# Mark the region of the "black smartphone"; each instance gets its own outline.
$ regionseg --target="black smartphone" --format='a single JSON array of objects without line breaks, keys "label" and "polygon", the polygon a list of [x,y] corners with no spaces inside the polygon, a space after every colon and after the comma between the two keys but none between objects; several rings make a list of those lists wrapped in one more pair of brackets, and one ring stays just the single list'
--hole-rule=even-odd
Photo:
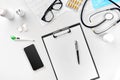
[{"label": "black smartphone", "polygon": [[33,43],[32,45],[25,47],[24,50],[27,56],[28,60],[29,60],[31,65],[34,71],[35,70],[36,70],[43,67],[44,65],[35,47]]}]

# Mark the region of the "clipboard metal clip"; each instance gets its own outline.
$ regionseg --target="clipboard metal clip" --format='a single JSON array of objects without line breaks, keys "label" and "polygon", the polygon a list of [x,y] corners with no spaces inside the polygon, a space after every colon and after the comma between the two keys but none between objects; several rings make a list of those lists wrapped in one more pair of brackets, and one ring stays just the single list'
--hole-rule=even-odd
[{"label": "clipboard metal clip", "polygon": [[[67,27],[67,28],[62,29],[58,30],[57,31],[53,33],[53,37],[56,38],[63,35],[70,33],[71,33],[71,29]],[[66,33],[66,31],[67,31],[67,32]]]}]

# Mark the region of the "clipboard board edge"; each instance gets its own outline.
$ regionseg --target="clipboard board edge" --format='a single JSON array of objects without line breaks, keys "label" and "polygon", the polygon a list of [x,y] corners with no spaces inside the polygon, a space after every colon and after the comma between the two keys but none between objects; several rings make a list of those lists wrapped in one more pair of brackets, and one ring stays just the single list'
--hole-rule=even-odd
[{"label": "clipboard board edge", "polygon": [[[100,78],[100,75],[98,70],[96,64],[92,55],[91,49],[90,48],[86,37],[82,27],[80,23],[77,23],[75,24],[64,28],[70,28],[80,25],[81,30],[85,41],[89,51],[91,58],[93,62],[93,64],[95,68],[96,72],[98,76],[94,78],[90,79],[91,80],[95,80]],[[54,74],[56,78],[56,80],[58,80],[58,78],[54,67],[51,59],[48,51],[46,45],[44,41],[44,38],[50,36],[51,34],[52,36],[54,32],[51,32],[51,33],[44,35],[41,37],[45,47],[47,54],[51,64]],[[64,29],[63,27],[62,29]],[[57,29],[57,31],[58,31],[58,30]]]},{"label": "clipboard board edge", "polygon": [[[76,23],[76,24],[63,28],[62,29],[70,28],[74,27],[78,25],[80,25],[80,23]],[[53,34],[55,31],[54,31],[50,33],[42,36],[42,38],[44,38],[48,36]],[[60,29],[56,31],[62,30]]]},{"label": "clipboard board edge", "polygon": [[80,23],[80,27],[83,34],[83,36],[85,40],[87,46],[92,60],[95,68],[98,76],[90,80],[95,80],[100,78],[100,75],[95,62],[90,48],[86,37],[82,27]]},{"label": "clipboard board edge", "polygon": [[58,78],[54,67],[51,59],[48,51],[46,45],[44,41],[44,38],[42,38],[43,43],[45,47],[45,49],[47,53],[49,60],[53,70],[56,80],[58,80]]}]

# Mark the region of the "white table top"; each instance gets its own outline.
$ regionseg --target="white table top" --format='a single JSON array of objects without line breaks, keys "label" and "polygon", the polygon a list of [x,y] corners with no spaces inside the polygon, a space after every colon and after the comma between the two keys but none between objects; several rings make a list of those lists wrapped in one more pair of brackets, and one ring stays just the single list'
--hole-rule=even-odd
[{"label": "white table top", "polygon": [[[42,26],[33,14],[27,7],[24,0],[0,0],[0,7],[2,8],[6,8],[11,10],[15,13],[15,10],[19,8],[24,10],[26,15],[24,19],[15,14],[15,18],[13,21],[10,21],[5,18],[1,17],[0,18],[0,28],[1,26],[0,33],[0,45],[1,43],[0,52],[0,80],[55,80],[55,79],[54,75],[51,74],[52,68],[47,66],[50,64],[42,41],[41,38],[42,35],[46,34],[61,28],[80,22],[80,10],[77,12],[70,10],[67,11],[56,19],[56,20],[48,25],[44,26]],[[98,70],[100,74],[100,79],[97,80],[119,80],[115,77],[118,77],[117,74],[120,74],[120,63],[119,65],[120,57],[120,37],[116,34],[119,34],[120,33],[118,24],[114,30],[115,31],[111,31],[112,35],[113,33],[115,37],[115,41],[112,43],[107,43],[100,39],[99,36],[95,35],[90,29],[86,28],[83,26],[87,39],[97,66]],[[23,48],[31,44],[34,43],[44,64],[45,65],[44,68],[41,69],[37,71],[33,71],[25,54],[23,50]],[[33,39],[37,40],[35,41],[37,42],[22,42],[12,41],[10,38],[11,35],[22,36],[26,38]],[[23,24],[24,23],[26,23],[28,25],[29,31],[27,32],[19,33],[17,30],[18,27]],[[86,11],[90,12],[87,10],[86,10]]]}]

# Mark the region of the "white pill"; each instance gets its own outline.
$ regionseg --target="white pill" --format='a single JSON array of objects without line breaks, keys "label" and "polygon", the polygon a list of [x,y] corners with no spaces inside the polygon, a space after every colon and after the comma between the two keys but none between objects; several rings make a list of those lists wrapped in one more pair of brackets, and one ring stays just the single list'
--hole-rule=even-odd
[{"label": "white pill", "polygon": [[27,32],[28,30],[27,24],[23,24],[22,26],[24,31]]},{"label": "white pill", "polygon": [[18,27],[18,29],[16,29],[20,32],[23,32],[23,28],[22,27]]}]

